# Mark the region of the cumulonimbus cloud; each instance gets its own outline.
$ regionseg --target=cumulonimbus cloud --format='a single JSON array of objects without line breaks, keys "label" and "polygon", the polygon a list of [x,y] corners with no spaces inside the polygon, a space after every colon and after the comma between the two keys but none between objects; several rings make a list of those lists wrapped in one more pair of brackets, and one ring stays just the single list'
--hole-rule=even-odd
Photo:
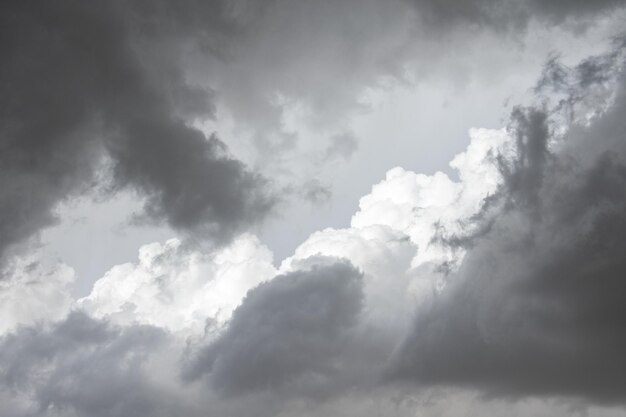
[{"label": "cumulonimbus cloud", "polygon": [[[3,250],[51,223],[54,204],[91,186],[101,155],[110,157],[113,189],[131,187],[147,198],[146,215],[189,233],[213,233],[224,245],[207,251],[183,246],[178,239],[143,246],[136,262],[115,266],[96,282],[90,294],[73,303],[67,287],[73,276],[67,266],[46,269],[31,260],[16,258],[0,286],[3,317],[0,342],[0,415],[21,416],[319,415],[340,408],[345,414],[376,415],[382,410],[413,416],[424,391],[434,390],[437,403],[464,399],[455,389],[517,399],[529,396],[583,399],[586,404],[624,404],[626,388],[623,240],[626,235],[626,142],[623,46],[569,68],[552,59],[535,91],[558,101],[514,110],[507,130],[471,129],[469,147],[450,163],[458,179],[440,172],[427,176],[396,167],[361,200],[348,228],[316,231],[276,268],[270,252],[254,235],[237,234],[270,207],[263,180],[225,153],[223,144],[187,124],[190,115],[211,113],[211,93],[187,84],[175,51],[150,49],[151,29],[178,46],[186,45],[187,28],[180,22],[192,23],[207,17],[219,33],[239,33],[219,3],[176,12],[170,2],[138,3],[142,13],[111,2],[93,9],[78,2],[63,2],[64,9],[14,2],[3,18],[2,31],[24,31],[20,48],[8,49],[11,59],[2,63],[5,97],[2,166]],[[563,1],[560,5],[577,16],[591,6]],[[202,47],[210,48],[221,38],[209,32]],[[76,18],[87,27],[64,26],[69,18]],[[163,73],[150,66],[171,60]],[[20,298],[35,297],[38,302],[20,302]],[[524,7],[545,7],[528,1]],[[365,409],[358,402],[377,403]],[[600,11],[613,2],[600,2]]]}]

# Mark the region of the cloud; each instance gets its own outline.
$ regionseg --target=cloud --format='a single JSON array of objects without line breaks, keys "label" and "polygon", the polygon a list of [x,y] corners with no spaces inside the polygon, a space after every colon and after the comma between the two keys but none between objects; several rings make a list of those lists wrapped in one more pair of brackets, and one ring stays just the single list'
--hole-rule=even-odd
[{"label": "cloud", "polygon": [[[100,182],[103,163],[112,173],[109,191],[129,188],[138,192],[144,204],[137,220],[166,224],[191,235],[223,242],[262,219],[278,199],[270,183],[229,154],[223,142],[194,128],[194,123],[231,113],[240,137],[228,141],[249,150],[251,141],[258,146],[251,160],[281,181],[293,181],[294,161],[303,166],[309,163],[307,154],[296,159],[298,133],[284,128],[284,118],[294,106],[306,109],[305,123],[325,138],[344,139],[320,142],[319,151],[349,155],[355,142],[341,136],[348,128],[346,115],[363,105],[358,103],[366,88],[379,88],[386,79],[407,80],[407,73],[437,72],[439,38],[419,25],[421,15],[438,15],[442,20],[458,14],[474,21],[487,12],[514,9],[517,2],[504,2],[502,7],[491,1],[453,2],[416,2],[414,7],[404,1],[382,2],[270,2],[261,6],[249,1],[196,3],[161,0],[153,4],[110,4],[88,5],[69,0],[54,4],[3,2],[2,47],[2,132],[0,223],[2,253],[56,221],[54,209],[60,202],[90,191]],[[568,1],[549,6],[530,1],[519,7],[541,16],[574,16],[607,11],[621,3]],[[419,61],[422,53],[429,55],[429,63]],[[253,133],[243,134],[247,125]]]},{"label": "cloud", "polygon": [[413,309],[415,301],[432,289],[428,283],[411,270],[411,262],[416,252],[416,248],[404,233],[383,225],[374,225],[361,228],[334,229],[330,228],[313,233],[309,238],[296,248],[294,255],[284,260],[281,265],[279,271],[284,274],[310,267],[311,260],[320,256],[346,258],[363,273],[363,290],[364,294],[363,315],[368,327],[368,332],[387,332],[391,346],[404,330]]},{"label": "cloud", "polygon": [[328,159],[338,158],[339,157],[347,161],[358,148],[358,141],[354,134],[350,132],[346,132],[342,134],[333,135],[331,138],[331,144],[327,148],[325,154],[325,158]]},{"label": "cloud", "polygon": [[421,21],[430,28],[435,30],[450,29],[451,26],[462,25],[506,31],[519,32],[525,30],[527,25],[532,21],[547,22],[553,24],[560,24],[572,19],[585,20],[603,13],[607,13],[624,4],[623,0],[605,0],[594,2],[589,2],[574,0],[555,1],[547,3],[539,0],[512,1],[508,0],[472,0],[468,1],[450,0],[435,2],[420,0],[409,0],[417,8]]},{"label": "cloud", "polygon": [[[224,415],[317,415],[340,412],[350,415],[413,414],[419,409],[450,416],[510,409],[519,415],[567,415],[577,403],[518,399],[527,396],[583,396],[583,405],[620,400],[623,390],[621,284],[624,266],[620,251],[624,230],[624,155],[621,115],[625,101],[621,89],[609,109],[583,124],[573,124],[564,134],[551,122],[553,116],[540,109],[517,109],[509,130],[472,130],[469,148],[453,160],[458,180],[439,173],[427,176],[396,168],[364,198],[350,228],[316,231],[274,274],[270,253],[249,234],[209,253],[193,252],[175,240],[143,246],[137,263],[115,266],[96,285],[92,294],[78,302],[79,309],[59,322],[29,324],[0,339],[0,396],[9,415]],[[591,407],[590,415],[610,415],[611,410]],[[486,392],[498,398],[488,401],[479,396]]]},{"label": "cloud", "polygon": [[[458,271],[450,274],[445,291],[431,303],[418,311],[413,331],[404,343],[392,374],[425,384],[452,385],[481,389],[496,395],[580,396],[595,402],[624,402],[625,372],[622,352],[626,346],[623,334],[625,312],[622,297],[626,267],[621,253],[626,230],[626,199],[623,192],[626,185],[626,168],[623,115],[626,104],[623,73],[613,71],[617,78],[606,91],[616,89],[617,93],[609,109],[588,119],[589,111],[583,106],[576,108],[572,123],[564,134],[553,128],[547,108],[516,109],[511,130],[517,150],[512,159],[501,156],[498,162],[504,180],[484,220],[491,224],[472,242]],[[587,102],[583,96],[597,92],[593,83],[580,82],[567,87],[577,95],[569,97],[578,105]],[[613,54],[612,68],[622,68],[622,54]],[[569,79],[605,81],[599,75],[579,77],[572,75]],[[571,73],[589,71],[588,59]]]},{"label": "cloud", "polygon": [[30,325],[44,321],[53,321],[61,319],[69,312],[73,301],[70,291],[70,287],[75,278],[73,269],[62,263],[51,265],[36,254],[28,256],[10,258],[5,264],[0,272],[0,336],[15,329],[19,326]]},{"label": "cloud", "polygon": [[[57,6],[9,2],[2,16],[3,45],[9,59],[0,64],[4,98],[0,187],[3,251],[52,223],[54,206],[94,185],[103,166],[110,170],[110,190],[133,189],[146,200],[142,217],[165,223],[197,239],[209,234],[224,245],[203,252],[177,239],[142,246],[137,262],[114,266],[96,283],[91,294],[70,305],[71,270],[61,264],[50,268],[32,258],[8,258],[0,288],[3,335],[0,339],[0,413],[13,416],[245,415],[415,415],[416,410],[451,416],[511,411],[511,415],[569,415],[571,404],[624,404],[624,278],[623,242],[626,235],[626,157],[624,116],[626,105],[621,52],[592,58],[571,69],[552,59],[535,92],[548,95],[539,106],[515,109],[508,130],[471,129],[469,147],[451,161],[452,173],[420,174],[396,167],[361,200],[348,228],[316,231],[276,271],[270,251],[250,234],[239,234],[272,207],[266,182],[228,154],[223,142],[194,128],[192,122],[214,113],[218,97],[261,128],[275,129],[281,114],[270,94],[279,90],[301,98],[330,124],[364,86],[401,68],[413,14],[389,30],[405,3],[366,3],[362,10],[350,2],[281,3],[250,7],[246,2],[99,4],[95,7],[69,1]],[[477,1],[464,3],[417,4],[448,20],[463,19],[487,26],[500,24],[481,14],[494,3]],[[528,1],[518,7],[545,15],[550,22],[611,9],[611,3],[564,2],[546,7]],[[215,69],[215,90],[199,87],[185,64],[207,52]],[[319,88],[347,78],[335,91]],[[341,29],[342,40],[323,36]],[[342,144],[330,153],[348,155]],[[322,190],[314,180],[310,190]]]},{"label": "cloud", "polygon": [[228,17],[219,1],[203,6],[188,2],[179,9],[168,2],[158,2],[149,7],[137,4],[88,4],[67,0],[59,3],[9,1],[2,4],[2,40],[1,94],[4,98],[0,116],[3,120],[1,133],[0,253],[32,236],[42,228],[55,222],[54,209],[58,203],[90,189],[96,182],[96,174],[107,160],[113,174],[109,189],[131,188],[145,198],[143,216],[157,222],[164,222],[179,230],[218,241],[228,240],[233,234],[262,218],[272,205],[266,181],[229,155],[224,144],[214,136],[208,137],[190,125],[191,119],[211,117],[214,111],[212,93],[206,87],[192,84],[183,70],[184,52],[231,31]]},{"label": "cloud", "polygon": [[315,179],[304,182],[301,186],[298,193],[302,198],[308,201],[312,204],[317,205],[325,203],[329,201],[332,197],[332,190],[327,186],[326,186],[319,181]]},{"label": "cloud", "polygon": [[326,390],[326,380],[341,371],[341,359],[350,340],[350,329],[356,324],[362,303],[362,274],[347,261],[328,260],[328,264],[314,265],[308,270],[301,270],[281,275],[249,292],[241,306],[234,311],[232,319],[224,333],[194,355],[186,369],[185,378],[192,379],[207,375],[212,387],[221,392],[232,395],[258,390],[289,388],[297,390],[300,384],[310,390],[318,389]]},{"label": "cloud", "polygon": [[430,262],[442,263],[446,262],[457,263],[462,259],[462,252],[456,247],[440,241],[441,235],[458,233],[479,227],[471,219],[479,214],[484,201],[496,192],[502,180],[498,168],[494,162],[498,154],[510,155],[510,139],[505,130],[477,129],[470,129],[469,134],[471,141],[466,150],[458,155],[449,164],[458,174],[459,180],[455,181],[442,172],[437,172],[432,175],[419,174],[397,167],[388,171],[384,180],[372,187],[372,191],[359,200],[359,211],[352,216],[351,224],[353,228],[361,228],[372,225],[381,224],[405,233],[418,248],[412,263],[414,267]]},{"label": "cloud", "polygon": [[[355,128],[355,121],[372,110],[371,96],[391,96],[394,87],[416,89],[444,79],[447,85],[452,80],[454,95],[467,86],[483,83],[495,91],[503,87],[495,82],[524,72],[519,64],[529,65],[528,53],[547,54],[555,44],[534,41],[535,33],[552,33],[551,40],[565,38],[581,28],[583,20],[594,17],[597,28],[602,26],[600,17],[621,8],[621,2],[586,2],[563,2],[563,7],[542,7],[543,2],[479,0],[464,1],[376,0],[323,0],[312,3],[300,1],[267,1],[261,8],[248,1],[237,2],[243,29],[235,41],[228,43],[221,55],[207,57],[194,63],[194,72],[208,79],[216,94],[217,117],[216,126],[232,125],[232,132],[223,136],[234,148],[247,155],[247,161],[280,182],[301,183],[325,169],[332,178],[335,158],[326,158],[329,167],[319,166],[317,158],[312,162],[311,153],[322,155],[331,150],[336,151],[336,138]],[[372,145],[365,143],[362,147],[365,152]],[[514,53],[511,61],[501,58]],[[298,115],[296,124],[289,123]]]},{"label": "cloud", "polygon": [[0,340],[0,393],[5,394],[13,393],[11,402],[19,402],[21,411],[13,410],[7,415],[80,415],[101,416],[162,415],[168,394],[157,389],[145,375],[145,365],[151,353],[164,344],[166,336],[159,330],[145,326],[141,327],[115,328],[79,313],[72,313],[64,320],[50,327],[36,326],[22,329]]},{"label": "cloud", "polygon": [[233,310],[238,306],[248,290],[274,277],[276,272],[272,264],[272,254],[255,236],[243,234],[230,244],[208,253],[204,253],[186,248],[175,238],[164,243],[153,243],[140,247],[138,262],[114,266],[101,278],[95,282],[93,289],[89,295],[76,301],[79,308],[98,318],[106,318],[115,323],[128,325],[134,323],[147,324],[175,331],[203,332],[207,320],[222,325],[229,320]]}]

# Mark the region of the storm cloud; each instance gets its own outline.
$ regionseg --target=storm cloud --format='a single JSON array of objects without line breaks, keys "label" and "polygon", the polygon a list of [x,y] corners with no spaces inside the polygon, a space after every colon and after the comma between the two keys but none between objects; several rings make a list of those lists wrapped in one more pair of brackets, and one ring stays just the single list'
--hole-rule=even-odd
[{"label": "storm cloud", "polygon": [[[3,3],[2,10],[2,135],[1,252],[55,222],[54,211],[56,204],[95,187],[98,169],[108,165],[112,173],[112,183],[107,186],[110,191],[125,188],[136,190],[145,201],[142,215],[150,220],[166,223],[177,229],[219,241],[263,217],[272,204],[265,181],[229,155],[226,146],[214,136],[208,137],[190,124],[194,117],[213,117],[212,90],[189,83],[181,65],[186,51],[211,42],[232,29],[220,2],[211,2],[206,5],[188,4],[180,8],[168,3],[87,3],[68,0],[54,4],[43,2],[26,3],[13,1]],[[200,21],[205,29],[199,38],[194,35]]]},{"label": "storm cloud", "polygon": [[[55,210],[59,203],[88,192],[102,182],[101,169],[110,170],[108,192],[126,189],[137,191],[144,203],[134,220],[167,224],[178,230],[222,242],[263,218],[277,200],[267,181],[233,157],[220,139],[196,129],[192,122],[215,117],[217,90],[220,102],[235,115],[236,121],[256,132],[251,144],[256,147],[265,172],[294,169],[279,160],[283,153],[293,156],[298,137],[280,125],[286,109],[272,98],[276,93],[312,109],[310,122],[340,129],[330,138],[345,138],[341,131],[347,127],[336,122],[349,109],[359,108],[357,97],[365,87],[378,85],[380,77],[402,77],[403,68],[414,59],[410,55],[425,46],[412,47],[412,35],[444,26],[436,22],[468,21],[489,29],[491,21],[506,25],[518,14],[528,19],[562,19],[610,12],[619,2],[560,2],[547,6],[540,2],[414,2],[415,16],[408,12],[403,1],[383,7],[374,1],[357,8],[362,19],[374,21],[366,31],[347,18],[356,5],[346,0],[339,5],[269,2],[262,6],[239,2],[145,2],[94,4],[67,0],[57,4],[4,2],[2,20],[2,159],[2,252],[57,221]],[[349,155],[356,147],[355,140],[330,140],[328,154]],[[400,17],[404,19],[395,33],[376,29]],[[328,61],[329,66],[309,71],[305,62]],[[340,30],[342,36],[328,38],[323,34]],[[313,25],[304,16],[314,16],[322,25]],[[323,87],[333,82],[333,92]],[[428,21],[421,29],[420,20]]]},{"label": "storm cloud", "polygon": [[[622,1],[449,0],[229,1],[7,1],[0,6],[0,377],[0,414],[13,417],[152,416],[373,416],[561,415],[618,416],[626,406],[626,259],[626,83]],[[64,232],[77,230],[80,240],[68,246],[75,256],[108,259],[93,242],[116,233],[120,243],[139,226],[170,234],[129,248],[110,248],[116,259],[87,279],[64,258]],[[105,202],[101,235],[74,220],[81,197]],[[458,148],[446,147],[444,129],[458,123],[468,130]],[[114,217],[105,204],[124,196],[120,209],[129,221],[105,232]],[[443,152],[449,166],[421,166]],[[58,235],[36,240],[59,221]],[[496,113],[465,126],[470,118]],[[421,126],[408,130],[406,119]]]},{"label": "storm cloud", "polygon": [[[623,243],[626,238],[626,153],[623,116],[626,103],[624,91],[623,54],[619,53],[589,59],[572,69],[551,62],[545,71],[552,72],[558,68],[567,79],[568,114],[576,120],[562,138],[550,124],[549,108],[517,108],[513,115],[511,130],[516,140],[516,155],[512,161],[500,156],[499,164],[503,177],[502,187],[490,202],[490,227],[474,239],[459,270],[450,276],[448,286],[432,305],[418,311],[413,332],[404,344],[394,372],[402,378],[414,379],[425,384],[449,384],[481,388],[492,394],[517,396],[532,395],[562,395],[585,396],[597,401],[624,403],[626,363],[623,358],[625,318],[624,299],[626,268],[623,255]],[[583,124],[590,111],[583,100],[592,98],[599,88],[616,94],[609,110]],[[603,85],[609,73],[618,78],[607,86]]]}]

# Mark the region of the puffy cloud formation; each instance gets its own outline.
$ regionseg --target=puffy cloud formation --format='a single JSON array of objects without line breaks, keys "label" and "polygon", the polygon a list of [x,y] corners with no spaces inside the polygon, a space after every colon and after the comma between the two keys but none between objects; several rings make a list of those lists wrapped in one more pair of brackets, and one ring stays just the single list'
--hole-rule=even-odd
[{"label": "puffy cloud formation", "polygon": [[204,329],[206,320],[215,320],[222,324],[229,319],[232,312],[239,304],[248,290],[273,277],[276,273],[272,263],[272,254],[253,236],[243,234],[229,245],[206,254],[183,247],[178,239],[171,239],[164,244],[154,243],[143,246],[139,251],[138,263],[129,263],[115,266],[96,282],[90,295],[77,301],[80,308],[96,317],[105,318],[120,324],[140,323],[163,327],[173,331],[189,329],[197,331]]},{"label": "puffy cloud formation", "polygon": [[[537,90],[550,91],[543,107],[517,108],[507,130],[472,129],[470,146],[451,161],[458,180],[440,172],[423,176],[396,167],[363,198],[349,228],[316,231],[276,271],[271,254],[254,236],[244,234],[228,245],[203,254],[174,240],[142,246],[137,263],[118,265],[97,281],[91,294],[77,301],[68,317],[67,293],[61,290],[71,277],[57,271],[57,280],[28,286],[22,278],[6,286],[15,298],[31,287],[40,305],[59,301],[58,310],[31,308],[17,314],[0,342],[0,389],[8,415],[159,415],[163,413],[198,415],[230,413],[244,415],[312,415],[339,410],[350,414],[375,415],[376,409],[364,410],[355,404],[368,398],[381,408],[408,416],[418,407],[453,416],[470,407],[480,410],[506,406],[498,400],[477,406],[472,393],[487,393],[497,398],[571,398],[598,415],[610,415],[611,409],[588,407],[592,404],[624,404],[623,282],[624,190],[626,178],[623,115],[625,102],[621,51],[590,59],[571,69],[551,60]],[[521,399],[512,406],[522,415],[530,409],[548,415],[569,413],[558,403],[543,402],[530,406]],[[34,268],[25,261],[15,274]],[[551,107],[549,97],[558,97]]]},{"label": "puffy cloud formation", "polygon": [[286,271],[297,269],[317,255],[345,257],[365,273],[366,310],[372,323],[376,322],[383,328],[400,330],[411,315],[416,305],[429,300],[434,292],[440,291],[444,281],[439,270],[452,268],[462,261],[465,251],[453,238],[462,232],[477,231],[481,226],[474,217],[480,216],[485,200],[491,198],[503,183],[497,163],[498,155],[511,155],[515,152],[507,130],[471,129],[469,133],[471,141],[466,150],[455,157],[449,165],[458,173],[458,182],[441,172],[431,175],[417,174],[398,167],[388,171],[384,180],[372,187],[372,191],[359,201],[359,211],[352,216],[351,227],[346,229],[327,229],[314,233],[296,249],[294,255],[284,260],[280,269]]},{"label": "puffy cloud formation", "polygon": [[284,272],[294,271],[309,265],[311,260],[318,256],[337,257],[348,259],[364,274],[364,294],[365,300],[363,312],[369,318],[367,322],[380,328],[396,328],[402,325],[411,309],[416,297],[420,296],[425,289],[420,286],[421,280],[409,271],[411,260],[415,253],[415,247],[403,233],[394,230],[384,225],[377,225],[359,229],[355,228],[335,230],[330,228],[313,234],[297,248],[293,256],[284,260],[279,269]]},{"label": "puffy cloud formation", "polygon": [[[624,44],[571,68],[551,59],[535,91],[539,104],[515,109],[505,130],[471,129],[469,147],[450,162],[453,173],[420,174],[396,167],[361,200],[348,228],[316,231],[275,269],[271,252],[253,235],[241,232],[270,208],[265,182],[228,154],[223,143],[192,126],[191,120],[213,112],[213,92],[196,86],[182,64],[187,59],[217,65],[214,80],[218,90],[235,84],[221,99],[263,128],[276,123],[275,105],[260,99],[271,91],[299,92],[313,107],[328,108],[327,122],[335,111],[317,87],[371,60],[380,64],[361,69],[334,93],[334,102],[348,108],[356,90],[382,73],[392,73],[403,59],[391,60],[392,69],[382,70],[391,38],[360,49],[321,75],[270,82],[271,68],[309,63],[292,59],[307,42],[297,37],[285,53],[256,47],[291,32],[282,26],[270,30],[278,9],[305,37],[337,25],[330,3],[273,2],[249,8],[245,2],[105,3],[93,6],[67,0],[57,6],[9,1],[2,16],[2,46],[10,59],[0,64],[3,94],[0,178],[1,250],[5,256],[0,284],[0,414],[10,416],[224,416],[414,415],[423,413],[446,416],[498,414],[555,416],[578,412],[600,417],[622,414],[626,402],[625,321],[626,153]],[[111,189],[134,188],[146,199],[144,214],[200,239],[206,232],[223,245],[203,250],[179,238],[141,247],[138,261],[115,266],[96,282],[90,294],[73,302],[70,292],[73,274],[64,264],[48,267],[37,258],[11,257],[8,249],[51,222],[55,205],[90,186],[101,163],[108,163]],[[618,2],[503,2],[499,9],[490,1],[428,3],[410,1],[425,22],[461,22],[488,27],[518,27],[536,18],[554,22],[609,11]],[[310,52],[311,59],[340,57],[363,36],[358,25],[348,25],[344,41]],[[348,1],[337,3],[342,13],[384,10],[383,21],[397,16],[398,1],[388,8],[372,1],[356,11]],[[334,136],[338,147],[326,147],[329,157],[348,157],[355,142]],[[316,16],[323,24],[310,23],[300,26],[299,15]],[[259,59],[258,75],[240,69]]]},{"label": "puffy cloud formation", "polygon": [[347,262],[335,261],[325,265],[314,265],[308,270],[300,270],[278,276],[268,283],[262,284],[248,293],[242,304],[233,314],[232,319],[224,333],[201,350],[188,366],[186,378],[196,378],[205,373],[210,374],[211,385],[219,391],[232,395],[252,390],[267,389],[279,389],[284,386],[306,388],[305,395],[310,395],[313,389],[328,390],[328,376],[342,371],[342,357],[349,353],[350,329],[356,324],[362,303],[362,290],[361,273]]},{"label": "puffy cloud formation", "polygon": [[414,266],[430,261],[441,262],[458,260],[458,255],[455,251],[456,247],[443,244],[438,239],[442,233],[453,234],[467,230],[471,225],[472,217],[480,211],[485,199],[494,194],[501,181],[497,165],[493,163],[499,155],[509,155],[512,151],[506,130],[471,129],[469,133],[471,142],[466,151],[458,155],[449,164],[459,174],[459,181],[454,181],[441,171],[431,175],[417,174],[398,167],[388,171],[385,181],[373,186],[371,193],[361,198],[359,205],[360,209],[352,218],[352,227],[359,228],[376,224],[383,224],[407,234],[418,247],[418,252],[413,262]]}]

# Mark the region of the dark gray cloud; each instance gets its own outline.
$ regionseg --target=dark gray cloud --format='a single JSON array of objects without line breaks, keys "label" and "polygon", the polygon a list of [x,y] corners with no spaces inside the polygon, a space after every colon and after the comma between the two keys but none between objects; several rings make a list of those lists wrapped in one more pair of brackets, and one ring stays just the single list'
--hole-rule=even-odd
[{"label": "dark gray cloud", "polygon": [[302,389],[305,395],[313,395],[316,390],[327,391],[331,385],[329,379],[342,370],[342,361],[352,340],[351,329],[356,325],[362,302],[362,274],[347,261],[335,261],[314,265],[310,270],[296,271],[280,276],[250,291],[239,308],[235,311],[227,329],[214,341],[193,355],[186,367],[185,378],[195,379],[205,375],[217,391],[230,395],[262,390]]},{"label": "dark gray cloud", "polygon": [[[614,53],[609,71],[606,65],[607,56],[587,60],[575,68],[560,67],[568,96],[567,113],[574,118],[568,132],[560,139],[550,118],[562,110],[563,101],[552,107],[518,109],[514,111],[511,129],[516,139],[517,156],[512,160],[502,157],[499,162],[505,181],[500,191],[484,213],[491,225],[474,238],[459,271],[450,275],[447,289],[432,304],[419,310],[413,331],[401,349],[392,372],[393,376],[428,384],[464,386],[506,396],[545,395],[579,396],[597,402],[626,402],[626,362],[622,354],[626,348],[626,312],[624,298],[626,291],[626,263],[623,254],[626,231],[626,139],[626,96],[622,54]],[[609,72],[618,77],[606,90],[616,89],[618,95],[609,110],[589,123],[581,123],[594,108],[583,105],[590,96],[594,97]],[[548,71],[555,70],[556,61],[549,64]]]},{"label": "dark gray cloud", "polygon": [[228,35],[236,38],[235,24],[222,2],[175,2],[93,3],[65,0],[56,3],[7,1],[2,3],[0,84],[2,129],[0,133],[0,253],[55,221],[53,211],[56,204],[94,186],[94,176],[105,154],[112,159],[113,181],[111,189],[132,188],[146,198],[144,215],[155,221],[163,221],[178,229],[211,234],[211,238],[222,239],[263,217],[273,202],[266,194],[266,182],[229,155],[225,146],[215,137],[208,138],[189,124],[195,116],[210,117],[213,113],[212,91],[189,83],[182,67],[185,56],[195,50],[208,51]]}]

